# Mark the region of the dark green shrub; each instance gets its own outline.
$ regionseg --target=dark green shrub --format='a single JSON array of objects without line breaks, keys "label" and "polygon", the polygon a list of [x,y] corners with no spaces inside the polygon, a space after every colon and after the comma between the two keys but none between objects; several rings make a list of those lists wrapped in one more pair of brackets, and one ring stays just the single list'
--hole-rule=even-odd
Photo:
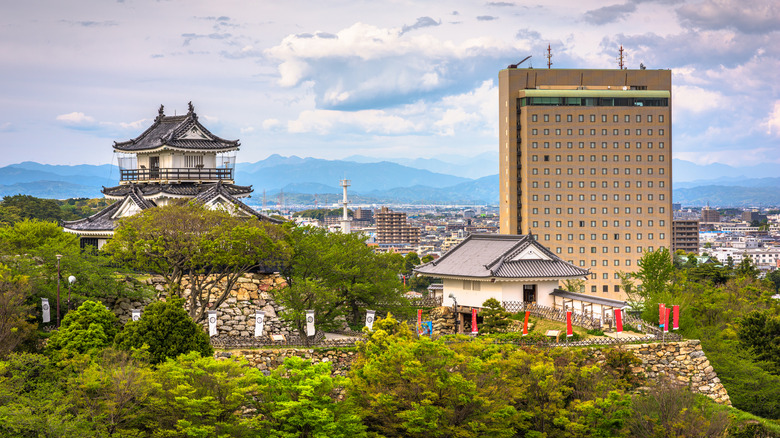
[{"label": "dark green shrub", "polygon": [[60,327],[49,339],[46,350],[56,360],[72,357],[76,354],[95,353],[110,345],[119,330],[117,317],[100,302],[86,301],[77,309],[67,314],[64,318]]},{"label": "dark green shrub", "polygon": [[113,342],[118,349],[129,350],[147,345],[151,363],[155,364],[191,351],[196,351],[205,357],[214,354],[208,336],[200,326],[194,322],[184,309],[182,299],[173,297],[166,302],[160,301],[150,304],[145,308],[141,318],[137,321],[128,322],[123,331],[118,334]]}]

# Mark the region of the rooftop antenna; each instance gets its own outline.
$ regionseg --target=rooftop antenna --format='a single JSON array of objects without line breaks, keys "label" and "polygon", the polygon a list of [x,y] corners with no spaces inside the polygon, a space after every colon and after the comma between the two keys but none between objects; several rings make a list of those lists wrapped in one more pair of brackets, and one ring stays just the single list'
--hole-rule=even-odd
[{"label": "rooftop antenna", "polygon": [[530,55],[528,56],[516,64],[511,64],[506,68],[516,68],[521,64],[533,56]]},{"label": "rooftop antenna", "polygon": [[619,54],[618,61],[619,69],[623,70],[624,68],[625,70],[624,63],[624,50],[622,45],[621,43],[619,50]]},{"label": "rooftop antenna", "polygon": [[341,231],[346,234],[349,234],[351,231],[350,221],[348,217],[348,206],[347,189],[350,185],[351,181],[346,178],[340,181],[343,190],[343,198],[342,202],[343,206],[343,214],[341,222]]},{"label": "rooftop antenna", "polygon": [[551,51],[551,47],[549,43],[548,42],[547,56],[546,54],[548,70],[549,69],[551,69],[551,65],[553,65],[553,63],[551,61],[552,56]]}]

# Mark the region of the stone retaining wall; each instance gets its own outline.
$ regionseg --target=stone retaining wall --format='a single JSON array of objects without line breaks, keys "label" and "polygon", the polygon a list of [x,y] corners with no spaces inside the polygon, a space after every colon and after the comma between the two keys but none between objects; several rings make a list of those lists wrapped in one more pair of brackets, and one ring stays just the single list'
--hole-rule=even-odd
[{"label": "stone retaining wall", "polygon": [[282,364],[287,357],[299,357],[310,360],[312,363],[329,362],[332,364],[333,375],[346,376],[350,368],[356,352],[352,349],[304,349],[284,348],[279,349],[235,350],[214,352],[217,359],[236,358],[242,357],[246,358],[250,365],[255,367],[267,373]]}]

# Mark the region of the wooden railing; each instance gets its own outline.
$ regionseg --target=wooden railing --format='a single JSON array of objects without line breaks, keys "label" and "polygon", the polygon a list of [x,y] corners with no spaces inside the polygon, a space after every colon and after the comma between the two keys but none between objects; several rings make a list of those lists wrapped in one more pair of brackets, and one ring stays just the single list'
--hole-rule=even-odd
[{"label": "wooden railing", "polygon": [[203,180],[233,180],[233,168],[160,168],[158,169],[120,169],[120,181],[138,181],[161,180],[190,180],[194,181]]}]

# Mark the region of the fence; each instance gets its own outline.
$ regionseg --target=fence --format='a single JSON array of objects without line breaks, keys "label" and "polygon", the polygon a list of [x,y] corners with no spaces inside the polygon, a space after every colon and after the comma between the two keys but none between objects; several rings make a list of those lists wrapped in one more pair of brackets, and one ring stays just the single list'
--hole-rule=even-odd
[{"label": "fence", "polygon": [[[531,315],[566,323],[566,310],[560,309],[556,309],[530,302],[506,301],[501,303],[505,310],[516,313],[522,311],[530,311]],[[572,324],[590,330],[601,328],[601,321],[586,314],[572,311]]]},{"label": "fence", "polygon": [[311,348],[315,347],[319,348],[336,347],[354,347],[355,343],[359,337],[340,339],[326,339],[323,332],[318,331],[312,339],[302,339],[297,336],[288,336],[284,340],[276,341],[267,336],[260,337],[242,336],[233,336],[221,335],[211,337],[211,345],[215,348],[258,348],[262,347],[281,348]]},{"label": "fence", "polygon": [[423,297],[421,298],[410,298],[409,301],[412,307],[438,307],[442,305],[443,297]]}]

